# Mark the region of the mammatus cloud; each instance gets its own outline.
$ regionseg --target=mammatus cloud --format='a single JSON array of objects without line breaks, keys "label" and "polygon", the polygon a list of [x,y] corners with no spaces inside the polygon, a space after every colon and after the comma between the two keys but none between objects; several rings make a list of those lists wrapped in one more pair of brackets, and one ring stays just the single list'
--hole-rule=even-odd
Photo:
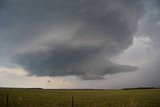
[{"label": "mammatus cloud", "polygon": [[[5,47],[8,46],[8,50],[13,51],[14,55],[12,54],[9,56],[14,56],[12,61],[21,66],[25,69],[32,75],[43,76],[62,76],[75,75],[84,79],[103,79],[103,76],[107,74],[113,74],[123,72],[133,71],[137,70],[137,67],[128,65],[123,65],[112,63],[110,59],[122,52],[132,44],[133,37],[137,30],[137,24],[139,20],[143,15],[143,2],[140,0],[121,0],[77,0],[45,0],[37,1],[39,0],[32,1],[24,0],[20,1],[18,0],[14,1],[8,0],[4,2],[4,10],[0,13],[3,15],[1,23],[5,20],[4,27],[1,26],[4,36],[1,36],[3,42],[6,38]],[[13,18],[5,19],[10,16]],[[9,14],[5,14],[6,11]]]}]

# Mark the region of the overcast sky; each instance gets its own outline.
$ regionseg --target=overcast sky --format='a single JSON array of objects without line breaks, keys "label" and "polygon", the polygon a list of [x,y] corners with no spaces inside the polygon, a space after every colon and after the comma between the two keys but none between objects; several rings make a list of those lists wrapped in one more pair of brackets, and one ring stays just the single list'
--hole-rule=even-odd
[{"label": "overcast sky", "polygon": [[0,87],[30,87],[53,88],[101,88],[108,89],[115,88],[136,87],[151,86],[160,87],[160,47],[159,49],[160,41],[160,0],[0,0]]}]

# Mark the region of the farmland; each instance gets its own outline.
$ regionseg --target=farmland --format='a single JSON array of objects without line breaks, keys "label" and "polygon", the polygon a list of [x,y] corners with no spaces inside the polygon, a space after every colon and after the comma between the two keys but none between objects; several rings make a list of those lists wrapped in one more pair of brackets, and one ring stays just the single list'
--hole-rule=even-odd
[{"label": "farmland", "polygon": [[[55,90],[35,89],[18,89],[0,88],[0,107],[73,107],[71,106],[78,107],[160,107],[160,89],[145,89],[137,90],[139,89],[129,90]],[[8,94],[8,98],[7,100],[7,96]],[[72,99],[73,96],[73,101]]]}]

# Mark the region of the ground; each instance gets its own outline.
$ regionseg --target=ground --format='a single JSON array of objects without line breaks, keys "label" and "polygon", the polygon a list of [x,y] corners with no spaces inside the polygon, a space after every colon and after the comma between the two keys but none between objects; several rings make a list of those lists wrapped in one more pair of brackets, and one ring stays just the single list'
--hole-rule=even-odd
[{"label": "ground", "polygon": [[[160,89],[143,89],[123,90],[55,90],[35,89],[18,89],[0,88],[0,107],[72,107],[72,96],[73,98],[73,106],[76,107],[160,107]],[[8,104],[7,101],[7,94],[8,96]]]}]

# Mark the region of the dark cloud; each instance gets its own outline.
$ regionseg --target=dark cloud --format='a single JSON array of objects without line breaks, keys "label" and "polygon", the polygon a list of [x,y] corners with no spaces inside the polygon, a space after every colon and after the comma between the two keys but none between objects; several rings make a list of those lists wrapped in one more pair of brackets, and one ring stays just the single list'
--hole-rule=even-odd
[{"label": "dark cloud", "polygon": [[[159,49],[160,41],[159,43],[160,39],[160,4],[159,0],[153,0],[149,2],[146,2],[146,6],[144,7],[146,7],[145,11],[145,15],[140,22],[139,27],[139,35],[147,37],[152,41],[152,46],[153,44],[155,48]],[[158,56],[157,58],[159,58]]]},{"label": "dark cloud", "polygon": [[0,27],[3,32],[3,36],[0,37],[3,50],[8,45],[9,54],[13,50],[15,58],[13,58],[15,63],[22,66],[24,68],[32,75],[45,76],[61,76],[76,75],[84,79],[102,79],[104,75],[109,74],[113,74],[121,72],[135,71],[138,68],[134,66],[114,64],[110,60],[112,58],[122,52],[132,44],[133,37],[137,30],[137,24],[139,20],[143,15],[143,2],[140,0],[84,0],[36,0],[32,1],[28,0],[9,0],[4,3],[4,9],[1,13],[3,16],[0,23],[4,25]]},{"label": "dark cloud", "polygon": [[61,47],[62,46],[54,48],[52,50],[32,52],[28,53],[24,53],[16,56],[16,63],[20,64],[21,65],[31,73],[31,74],[41,76],[61,76],[76,75],[84,79],[102,79],[105,74],[113,74],[123,72],[133,71],[137,70],[137,67],[133,66],[125,65],[121,65],[115,64],[111,62],[103,56],[99,54],[102,51],[98,48],[92,47],[71,47],[67,46]]},{"label": "dark cloud", "polygon": [[153,46],[153,51],[149,53],[152,55],[153,59],[151,60],[150,61],[148,65],[144,68],[145,71],[149,71],[148,72],[143,78],[145,78],[147,79],[143,81],[147,81],[147,84],[153,85],[160,86],[160,80],[159,78],[160,72],[159,68],[160,70],[160,48],[159,50],[160,42],[160,1],[158,0],[153,0],[149,2],[146,2],[145,16],[144,16],[140,22],[139,33],[141,35],[147,37],[151,40],[151,46]]}]

